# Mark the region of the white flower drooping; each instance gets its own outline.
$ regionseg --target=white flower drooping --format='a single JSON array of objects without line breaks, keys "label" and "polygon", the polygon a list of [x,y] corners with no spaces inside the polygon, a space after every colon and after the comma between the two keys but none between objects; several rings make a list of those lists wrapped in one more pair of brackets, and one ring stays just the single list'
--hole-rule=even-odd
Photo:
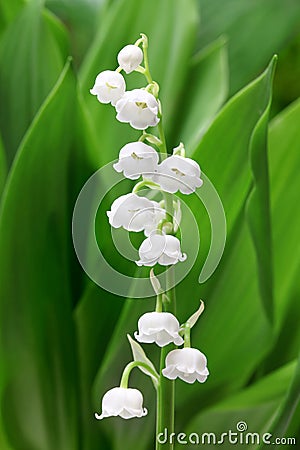
[{"label": "white flower drooping", "polygon": [[126,45],[119,53],[117,58],[118,60],[119,66],[128,74],[134,71],[141,63],[143,59],[143,53],[140,47],[139,47],[135,45]]},{"label": "white flower drooping", "polygon": [[135,262],[139,266],[153,266],[157,263],[164,266],[173,265],[179,262],[185,261],[186,255],[181,252],[179,239],[174,236],[170,235],[152,234],[144,240],[141,245],[139,249],[139,254],[140,260]]},{"label": "white flower drooping", "polygon": [[153,181],[160,185],[165,192],[174,193],[178,191],[184,194],[192,194],[197,188],[202,186],[203,182],[200,178],[201,172],[198,163],[192,159],[177,155],[173,155],[159,163],[157,174],[151,177]]},{"label": "white flower drooping", "polygon": [[118,198],[114,201],[111,207],[111,210],[107,212],[110,225],[116,228],[122,227],[127,230],[136,232],[143,231],[145,232],[146,236],[156,229],[159,222],[164,218],[166,213],[164,209],[160,207],[158,203],[132,193],[129,193]]},{"label": "white flower drooping", "polygon": [[105,393],[102,400],[102,411],[101,415],[95,414],[96,419],[100,420],[106,417],[115,416],[119,416],[125,419],[129,419],[135,417],[141,417],[147,415],[147,409],[143,407],[143,395],[138,389],[115,387]]},{"label": "white flower drooping", "polygon": [[180,325],[177,319],[173,314],[166,312],[149,312],[151,313],[146,313],[139,318],[138,323],[138,331],[134,335],[136,340],[142,343],[155,343],[161,347],[165,346],[172,342],[177,345],[182,345],[184,341],[182,337],[179,335],[179,331]]},{"label": "white flower drooping", "polygon": [[188,383],[193,383],[197,380],[201,383],[205,382],[209,374],[207,367],[207,360],[204,354],[197,349],[193,348],[183,348],[174,350],[169,353],[166,358],[166,367],[162,371],[163,375],[171,380],[179,378]]},{"label": "white flower drooping", "polygon": [[123,172],[125,177],[133,180],[137,179],[142,175],[152,175],[157,169],[159,159],[158,154],[152,147],[142,142],[132,142],[127,144],[120,150],[119,157],[119,161],[113,165],[114,169],[118,172]]},{"label": "white flower drooping", "polygon": [[90,91],[91,94],[97,96],[98,101],[106,104],[111,103],[114,107],[119,99],[124,95],[126,87],[125,81],[122,75],[115,71],[107,70],[98,74],[96,78],[95,83],[93,87]]},{"label": "white flower drooping", "polygon": [[159,107],[158,103],[154,96],[145,90],[141,89],[134,89],[126,92],[120,100],[116,103],[117,119],[121,122],[129,123],[134,128],[140,130],[146,129],[150,126],[156,126],[159,121],[158,115]]}]

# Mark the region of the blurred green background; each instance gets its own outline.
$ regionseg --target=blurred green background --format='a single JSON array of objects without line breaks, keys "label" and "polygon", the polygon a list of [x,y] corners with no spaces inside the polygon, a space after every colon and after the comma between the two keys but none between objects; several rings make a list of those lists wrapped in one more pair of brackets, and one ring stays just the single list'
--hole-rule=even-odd
[{"label": "blurred green background", "polygon": [[[139,0],[0,0],[0,189],[2,193],[0,219],[0,303],[1,343],[0,389],[1,399],[0,450],[149,450],[153,448],[155,399],[150,380],[139,373],[132,373],[131,385],[142,390],[149,413],[146,418],[127,421],[115,418],[98,423],[94,418],[104,392],[118,383],[123,367],[131,358],[126,334],[135,332],[138,316],[154,307],[154,299],[140,300],[120,298],[104,291],[86,277],[77,260],[72,244],[71,229],[72,213],[77,195],[84,183],[96,169],[117,157],[120,147],[139,135],[127,125],[117,123],[113,108],[98,103],[89,93],[97,74],[104,69],[115,69],[117,52],[126,44],[134,42],[142,31],[148,35],[150,44],[149,55],[154,78],[160,85],[169,147],[184,141],[189,156],[195,158],[217,189],[225,208],[228,229],[225,255],[214,275],[200,286],[198,277],[210,245],[210,225],[204,207],[191,195],[187,201],[198,221],[201,234],[201,248],[195,267],[177,288],[179,321],[183,321],[196,309],[200,298],[206,302],[206,310],[193,334],[193,344],[206,354],[211,375],[204,385],[187,385],[180,381],[176,384],[176,431],[220,433],[235,429],[237,421],[246,420],[249,431],[300,438],[299,280],[300,274],[299,228],[300,154],[300,0]],[[134,264],[126,261],[114,249],[104,210],[96,218],[99,245],[114,267],[125,273],[140,276]],[[106,208],[130,185],[126,183],[106,197]],[[140,84],[142,76],[137,74],[127,78],[129,88]],[[151,345],[144,349],[157,361],[157,350]]]}]

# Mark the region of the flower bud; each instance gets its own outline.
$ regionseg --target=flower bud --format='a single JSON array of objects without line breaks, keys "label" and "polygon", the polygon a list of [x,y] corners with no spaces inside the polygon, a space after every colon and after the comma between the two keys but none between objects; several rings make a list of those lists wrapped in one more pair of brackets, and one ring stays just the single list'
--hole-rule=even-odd
[{"label": "flower bud", "polygon": [[96,78],[95,83],[93,87],[90,91],[91,94],[97,96],[98,101],[106,104],[111,103],[114,107],[119,99],[124,95],[126,87],[125,81],[122,75],[115,71],[106,70],[100,73]]},{"label": "flower bud", "polygon": [[159,107],[158,103],[154,96],[148,92],[142,89],[135,89],[131,91],[127,91],[123,96],[116,104],[117,118],[120,122],[129,123],[134,128],[140,130],[146,129],[150,126],[156,126],[159,121],[158,115]]},{"label": "flower bud", "polygon": [[177,345],[182,345],[184,341],[179,334],[180,325],[177,319],[173,314],[166,312],[152,312],[143,314],[138,321],[138,329],[139,331],[134,334],[136,340],[143,343],[155,343],[161,347],[165,346],[172,342]]},{"label": "flower bud", "polygon": [[169,353],[166,358],[166,367],[162,370],[162,374],[167,378],[172,380],[178,378],[179,378],[188,383],[193,383],[197,380],[201,383],[205,382],[209,374],[207,367],[207,361],[205,355],[197,349],[193,348],[183,348],[174,350]]},{"label": "flower bud", "polygon": [[119,66],[128,74],[135,70],[141,63],[143,59],[143,53],[140,47],[139,47],[135,45],[127,45],[120,51],[117,58],[118,60]]},{"label": "flower bud", "polygon": [[147,409],[143,407],[143,395],[138,389],[116,387],[106,392],[102,400],[102,411],[101,415],[95,414],[95,417],[100,420],[106,417],[115,416],[119,416],[125,419],[129,419],[135,417],[141,417],[147,415]]},{"label": "flower bud", "polygon": [[179,239],[171,235],[166,235],[152,234],[143,241],[139,249],[139,254],[140,260],[135,262],[139,266],[153,266],[157,263],[164,266],[172,265],[185,260],[187,255],[182,254],[180,247],[180,243]]}]

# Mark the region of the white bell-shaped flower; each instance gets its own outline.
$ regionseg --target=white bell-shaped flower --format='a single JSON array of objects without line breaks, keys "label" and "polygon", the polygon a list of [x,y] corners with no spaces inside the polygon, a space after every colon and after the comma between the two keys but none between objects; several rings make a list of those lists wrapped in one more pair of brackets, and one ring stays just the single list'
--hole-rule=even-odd
[{"label": "white bell-shaped flower", "polygon": [[149,312],[141,316],[138,321],[138,331],[134,335],[136,340],[142,343],[155,343],[161,347],[165,346],[172,342],[177,345],[182,345],[184,341],[182,337],[179,335],[179,331],[180,325],[176,317],[172,314],[168,312]]},{"label": "white bell-shaped flower", "polygon": [[137,179],[142,175],[152,176],[157,169],[159,159],[158,154],[152,147],[142,142],[132,142],[127,144],[120,150],[119,157],[119,161],[113,165],[114,169],[118,172],[123,172],[125,177],[133,180]]},{"label": "white bell-shaped flower", "polygon": [[122,227],[129,231],[139,232],[144,230],[146,235],[148,235],[154,230],[156,230],[158,223],[164,218],[166,213],[164,209],[161,208],[157,202],[148,199],[144,197],[141,197],[133,193],[129,193],[118,198],[114,201],[111,207],[111,210],[107,212],[110,225],[116,228]]},{"label": "white bell-shaped flower", "polygon": [[126,45],[119,53],[117,58],[118,60],[119,66],[128,74],[135,70],[141,63],[143,59],[143,53],[140,47],[139,47],[135,45]]},{"label": "white bell-shaped flower", "polygon": [[183,348],[174,350],[167,354],[166,359],[166,367],[162,370],[162,374],[167,378],[172,380],[178,378],[179,378],[188,383],[193,383],[197,380],[201,383],[205,382],[209,374],[207,367],[207,360],[204,354],[197,349],[193,348]]},{"label": "white bell-shaped flower", "polygon": [[120,100],[116,103],[117,119],[121,122],[129,123],[134,128],[140,130],[146,129],[150,126],[156,126],[159,121],[158,115],[159,107],[158,103],[154,96],[145,90],[143,89],[134,89],[126,92]]},{"label": "white bell-shaped flower", "polygon": [[125,92],[126,86],[125,81],[122,75],[115,71],[107,70],[98,74],[96,78],[95,83],[93,87],[90,91],[91,94],[97,96],[98,101],[105,104],[110,103],[114,106],[116,105],[117,101],[121,99]]},{"label": "white bell-shaped flower", "polygon": [[102,412],[100,416],[95,412],[95,417],[99,420],[107,417],[114,416],[119,416],[124,419],[128,419],[136,417],[141,417],[147,415],[147,409],[143,407],[143,395],[138,389],[116,387],[106,392],[102,400]]},{"label": "white bell-shaped flower", "polygon": [[135,262],[139,266],[153,266],[157,263],[164,266],[173,265],[186,259],[186,255],[181,252],[179,239],[174,236],[170,235],[152,234],[144,240],[141,245],[139,249],[139,254],[140,260]]},{"label": "white bell-shaped flower", "polygon": [[157,174],[150,178],[155,182],[160,185],[165,192],[174,193],[178,191],[178,190],[184,194],[192,194],[198,187],[202,186],[203,182],[200,178],[201,172],[198,163],[192,159],[183,157],[178,155],[172,155],[158,164]]}]

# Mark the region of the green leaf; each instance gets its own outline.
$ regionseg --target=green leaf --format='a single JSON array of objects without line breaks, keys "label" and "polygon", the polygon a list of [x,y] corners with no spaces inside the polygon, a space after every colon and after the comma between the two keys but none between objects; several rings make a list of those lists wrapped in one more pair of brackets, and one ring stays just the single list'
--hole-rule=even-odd
[{"label": "green leaf", "polygon": [[186,321],[189,323],[189,327],[192,328],[197,322],[199,318],[202,314],[204,310],[204,303],[201,299],[200,302],[200,306],[196,312],[190,316],[188,320]]},{"label": "green leaf", "polygon": [[[257,277],[258,269],[254,244],[244,216],[244,208],[253,183],[249,155],[249,147],[252,135],[257,123],[269,106],[272,86],[273,62],[263,74],[229,101],[215,119],[192,156],[199,162],[204,172],[214,184],[222,200],[227,220],[227,242],[224,255],[219,267],[213,276],[205,284],[198,286],[197,281],[199,272],[208,249],[210,230],[210,223],[198,199],[194,196],[189,196],[186,201],[193,211],[198,223],[201,224],[201,236],[206,236],[201,242],[200,255],[193,269],[177,288],[178,312],[180,319],[186,314],[186,305],[182,299],[189,298],[190,308],[195,308],[199,297],[205,301],[206,307],[205,320],[201,320],[201,327],[195,327],[192,334],[192,345],[200,348],[208,357],[210,373],[214,375],[200,389],[193,385],[188,388],[179,384],[177,396],[179,411],[183,411],[191,404],[191,414],[197,409],[197,401],[204,405],[211,404],[216,400],[243,385],[269,350],[272,340],[272,334],[262,306]],[[189,223],[182,221],[182,234],[188,236],[192,243],[195,238],[189,231]],[[177,416],[180,423],[186,420],[184,413],[180,412]],[[252,349],[258,340],[262,343],[253,355]],[[259,159],[264,156],[256,154]]]},{"label": "green leaf", "polygon": [[90,1],[82,0],[45,0],[46,7],[56,15],[62,22],[67,24],[71,43],[72,53],[75,65],[79,66],[87,51],[96,33],[101,16],[100,15],[105,8],[107,1],[101,0],[94,0]]},{"label": "green leaf", "polygon": [[279,52],[293,36],[298,35],[300,15],[300,5],[298,0],[288,0],[284,3],[280,0],[244,0],[240,2],[233,0],[198,0],[201,13],[201,27],[199,35],[199,48],[203,47],[219,36],[224,35],[228,36],[230,80],[230,93],[234,93],[251,80],[269,60],[272,54]]},{"label": "green leaf", "polygon": [[142,372],[151,377],[152,380],[155,388],[157,388],[158,384],[157,381],[159,377],[158,373],[156,371],[155,367],[151,361],[146,355],[143,349],[137,342],[133,340],[129,334],[127,334],[127,337],[129,341],[131,348],[134,361],[139,361],[145,363],[151,368],[154,373],[156,373],[156,377],[154,377],[152,372],[141,366],[139,368]]},{"label": "green leaf", "polygon": [[[70,285],[70,214],[68,202],[68,189],[75,102],[76,96],[75,81],[68,63],[46,101],[43,105],[23,141],[10,173],[3,196],[0,218],[0,292],[1,344],[5,350],[3,357],[3,364],[5,368],[5,388],[2,397],[2,411],[9,440],[14,448],[37,448],[41,449],[66,448],[78,449],[78,388],[77,366]],[[51,135],[49,135],[49,124],[51,124]]]},{"label": "green leaf", "polygon": [[51,90],[63,68],[65,59],[68,55],[67,48],[67,38],[64,30],[60,23],[48,12],[42,8],[40,2],[33,1],[28,3],[22,12],[6,31],[0,45],[0,97],[5,108],[1,108],[0,115],[0,128],[7,156],[7,162],[10,167],[19,144],[27,129],[42,103]]},{"label": "green leaf", "polygon": [[[271,221],[268,160],[268,123],[271,104],[271,95],[270,95],[268,104],[253,132],[250,144],[250,158],[254,184],[253,188],[248,198],[246,208],[246,212],[256,252],[258,271],[258,275],[262,301],[268,318],[272,321],[273,317],[274,302],[273,297],[273,263],[271,233]],[[276,57],[275,56],[271,64],[272,69],[270,73],[270,82],[272,82],[275,68]]]},{"label": "green leaf", "polygon": [[[295,367],[295,362],[285,366],[263,378],[249,387],[239,392],[235,395],[218,403],[211,408],[201,411],[201,406],[198,414],[190,420],[184,431],[188,434],[195,432],[199,434],[213,432],[220,438],[222,433],[226,433],[230,430],[237,432],[237,424],[242,421],[246,423],[248,433],[262,433],[272,432],[269,427],[276,410],[279,406],[292,378]],[[251,440],[248,447],[253,450],[259,447],[256,445],[251,445]],[[192,448],[195,446],[189,445],[185,448]],[[204,445],[203,448],[209,448],[209,445]],[[226,444],[229,441],[225,440]],[[278,436],[282,436],[276,433]]]},{"label": "green leaf", "polygon": [[[298,326],[299,304],[300,251],[297,244],[300,226],[300,213],[297,207],[300,187],[300,181],[298,175],[298,169],[300,165],[300,157],[299,150],[296,144],[300,138],[299,122],[300,118],[300,100],[298,100],[271,121],[269,136],[269,155],[272,221],[272,237],[274,264],[275,319],[277,338],[276,346],[270,355],[266,365],[266,370],[273,369],[295,357],[299,350],[298,344],[300,336],[300,331]],[[293,328],[293,340],[290,332]]]},{"label": "green leaf", "polygon": [[279,410],[274,418],[270,427],[270,433],[279,437],[285,436],[289,425],[292,419],[296,409],[299,405],[300,401],[300,357],[298,357],[298,363],[296,367],[292,378],[291,383],[283,400],[280,406]]},{"label": "green leaf", "polygon": [[21,9],[25,4],[25,0],[2,0],[0,4],[0,34],[4,31],[7,26],[14,20],[16,15],[18,14]]},{"label": "green leaf", "polygon": [[7,171],[6,166],[6,158],[4,150],[2,140],[0,135],[0,196],[2,193],[2,191],[4,187]]},{"label": "green leaf", "polygon": [[174,131],[176,134],[176,139],[173,138],[174,145],[181,141],[184,143],[186,149],[190,153],[194,150],[216,114],[226,99],[228,94],[228,85],[227,48],[225,38],[220,38],[201,51],[192,59],[187,80],[186,79],[184,94],[180,106],[181,114],[177,116],[178,132],[174,125]]},{"label": "green leaf", "polygon": [[[102,19],[98,34],[86,58],[81,67],[80,76],[82,83],[82,91],[87,103],[91,122],[99,144],[99,150],[95,158],[95,166],[97,167],[117,157],[120,148],[131,139],[135,140],[139,134],[128,125],[119,123],[115,119],[115,113],[113,108],[107,105],[102,105],[88,93],[98,73],[103,70],[116,68],[117,64],[116,58],[119,51],[126,44],[135,42],[143,31],[149,38],[149,57],[152,76],[162,86],[161,91],[167,135],[171,135],[177,110],[180,106],[180,95],[185,83],[188,72],[188,66],[195,38],[197,19],[195,0],[153,0],[150,7],[147,2],[135,0],[123,0],[114,3],[107,13],[102,15]],[[125,77],[129,89],[147,85],[142,74],[135,73]],[[149,13],[159,17],[159,21],[155,20],[149,20]]]}]

